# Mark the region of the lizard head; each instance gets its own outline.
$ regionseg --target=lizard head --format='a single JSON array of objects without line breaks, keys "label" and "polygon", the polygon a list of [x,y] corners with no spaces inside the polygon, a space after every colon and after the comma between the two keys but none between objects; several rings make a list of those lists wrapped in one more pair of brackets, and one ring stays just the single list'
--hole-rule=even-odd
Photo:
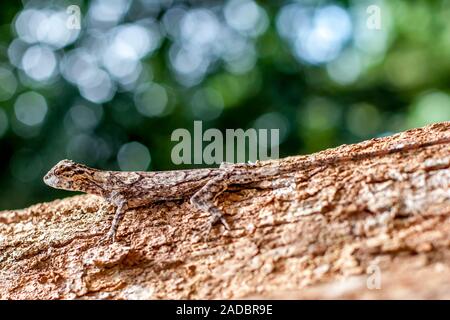
[{"label": "lizard head", "polygon": [[74,162],[70,160],[62,160],[55,165],[44,177],[43,179],[46,184],[54,188],[67,190],[72,191],[79,191],[88,192],[92,191],[92,186],[91,182],[93,178],[93,174],[98,170],[96,170]]}]

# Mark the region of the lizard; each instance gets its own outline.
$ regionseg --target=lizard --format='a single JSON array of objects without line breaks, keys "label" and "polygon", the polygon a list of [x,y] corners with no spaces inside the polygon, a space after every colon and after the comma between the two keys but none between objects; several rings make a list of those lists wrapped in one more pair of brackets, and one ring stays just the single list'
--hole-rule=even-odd
[{"label": "lizard", "polygon": [[[60,160],[44,177],[44,182],[51,187],[72,191],[78,191],[103,197],[110,203],[116,205],[115,214],[109,230],[102,240],[114,242],[119,225],[126,211],[130,209],[145,206],[157,201],[167,201],[190,198],[190,204],[199,210],[210,213],[211,219],[207,226],[208,232],[214,224],[220,221],[226,229],[230,229],[223,213],[215,203],[217,197],[233,185],[251,187],[263,186],[261,183],[278,175],[288,174],[316,166],[323,166],[334,165],[347,161],[355,161],[438,144],[450,143],[450,136],[433,141],[413,144],[406,144],[399,143],[392,148],[356,153],[351,153],[340,156],[326,156],[322,157],[308,156],[300,156],[276,160],[258,161],[254,163],[222,163],[219,168],[204,168],[184,170],[160,171],[104,171],[96,169],[68,160]],[[292,158],[298,159],[292,162]]]}]

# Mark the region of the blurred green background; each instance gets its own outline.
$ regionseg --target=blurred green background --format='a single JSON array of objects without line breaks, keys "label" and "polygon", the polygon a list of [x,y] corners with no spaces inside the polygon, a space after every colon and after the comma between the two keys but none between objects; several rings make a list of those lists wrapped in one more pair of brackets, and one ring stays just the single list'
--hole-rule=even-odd
[{"label": "blurred green background", "polygon": [[[345,143],[351,143],[439,121],[450,120],[450,1],[279,1],[255,2],[251,0],[209,1],[178,1],[164,0],[25,1],[19,2],[2,2],[0,13],[0,209],[17,208],[71,194],[51,189],[43,184],[42,177],[57,161],[67,158],[104,169],[125,170],[165,170],[174,168],[170,156],[174,142],[169,141],[172,131],[178,128],[193,129],[193,120],[202,120],[204,130],[208,128],[278,128],[280,132],[280,156],[308,153]],[[67,28],[67,20],[76,17],[66,9],[71,5],[77,5],[81,10],[80,30]],[[380,29],[373,23],[378,9],[381,17]]]}]

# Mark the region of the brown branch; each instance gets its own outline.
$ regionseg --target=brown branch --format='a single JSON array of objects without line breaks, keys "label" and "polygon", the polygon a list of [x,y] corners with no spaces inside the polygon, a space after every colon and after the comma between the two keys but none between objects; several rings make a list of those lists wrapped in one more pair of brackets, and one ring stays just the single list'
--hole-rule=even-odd
[{"label": "brown branch", "polygon": [[[94,196],[79,196],[33,206],[27,209],[0,212],[0,298],[56,299],[61,298],[123,298],[127,299],[168,298],[398,298],[450,298],[449,270],[450,252],[450,143],[440,143],[379,157],[345,162],[334,165],[313,167],[276,178],[277,189],[240,189],[227,192],[218,199],[233,229],[225,232],[221,226],[214,228],[207,241],[197,235],[209,217],[190,208],[188,201],[164,202],[128,212],[118,232],[118,242],[112,245],[96,246],[97,242],[109,227],[112,212],[104,201]],[[387,149],[392,145],[430,142],[450,137],[450,122],[408,131],[398,135],[329,150],[313,155],[314,159]],[[374,289],[370,282],[379,274],[381,289]],[[304,161],[305,157],[293,157],[288,161]]]}]

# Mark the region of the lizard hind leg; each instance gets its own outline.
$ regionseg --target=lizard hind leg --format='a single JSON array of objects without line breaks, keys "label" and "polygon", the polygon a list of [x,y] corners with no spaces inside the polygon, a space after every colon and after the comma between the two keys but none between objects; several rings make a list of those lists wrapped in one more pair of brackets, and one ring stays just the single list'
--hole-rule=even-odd
[{"label": "lizard hind leg", "polygon": [[212,179],[191,197],[190,201],[193,206],[205,212],[207,212],[211,215],[211,219],[207,227],[207,234],[211,230],[212,226],[219,221],[222,223],[227,230],[231,230],[227,222],[224,217],[223,212],[216,206],[215,201],[218,196],[228,188],[227,179],[228,172],[224,171],[222,174]]}]

